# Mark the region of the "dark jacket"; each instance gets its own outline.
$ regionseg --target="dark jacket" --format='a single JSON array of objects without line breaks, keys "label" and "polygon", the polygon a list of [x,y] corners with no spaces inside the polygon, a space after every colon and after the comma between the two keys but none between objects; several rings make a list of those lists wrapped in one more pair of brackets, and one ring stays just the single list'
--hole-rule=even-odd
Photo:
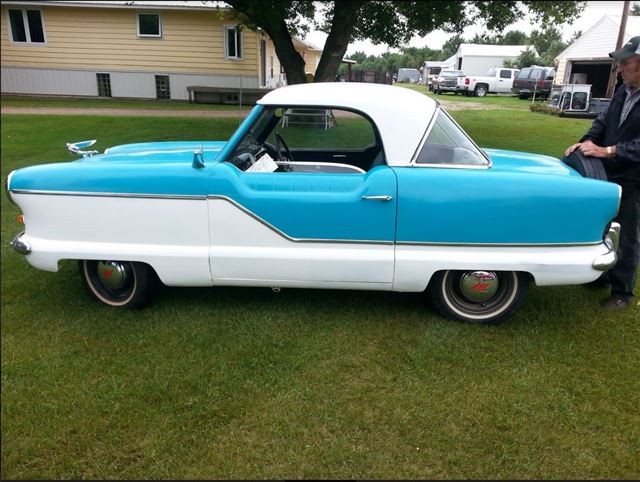
[{"label": "dark jacket", "polygon": [[609,159],[602,159],[609,181],[617,183],[623,187],[638,188],[640,184],[640,100],[635,104],[622,125],[617,127],[626,95],[626,89],[622,85],[614,95],[608,109],[599,115],[588,132],[579,142],[590,140],[599,146],[606,147],[616,145],[616,157]]}]

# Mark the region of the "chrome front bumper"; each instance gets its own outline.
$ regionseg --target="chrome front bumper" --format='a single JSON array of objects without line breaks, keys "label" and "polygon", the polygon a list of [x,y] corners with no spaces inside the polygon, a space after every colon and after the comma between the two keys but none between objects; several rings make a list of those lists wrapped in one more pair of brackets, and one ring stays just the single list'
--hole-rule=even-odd
[{"label": "chrome front bumper", "polygon": [[31,253],[31,249],[30,245],[26,242],[25,242],[20,238],[24,235],[24,231],[14,237],[10,244],[17,252],[23,255],[27,255]]},{"label": "chrome front bumper", "polygon": [[599,271],[607,271],[615,265],[617,261],[617,256],[616,252],[619,244],[620,230],[620,224],[615,222],[611,224],[609,231],[604,240],[604,243],[610,251],[596,258],[593,263],[593,268]]}]

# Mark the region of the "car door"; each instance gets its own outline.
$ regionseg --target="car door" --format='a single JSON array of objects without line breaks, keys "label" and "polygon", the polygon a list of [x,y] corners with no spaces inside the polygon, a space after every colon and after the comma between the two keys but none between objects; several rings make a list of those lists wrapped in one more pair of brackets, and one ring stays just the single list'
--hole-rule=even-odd
[{"label": "car door", "polygon": [[[350,156],[362,162],[361,155],[349,156],[349,151],[356,153],[372,149],[372,144],[377,142],[369,126],[368,133],[359,119],[338,116],[334,125],[327,129],[310,125],[278,124],[278,131],[289,146],[294,158],[294,163],[283,162],[275,173],[240,169],[230,162],[221,162],[213,169],[209,184],[210,262],[214,284],[227,285],[323,287],[356,287],[366,289],[390,289],[393,282],[397,183],[394,171],[381,161],[383,153],[371,160],[366,170],[349,164]],[[318,149],[319,163],[311,160],[314,147]],[[340,154],[336,160],[326,154],[333,149]],[[304,152],[304,161],[295,161],[295,154]]]},{"label": "car door", "polygon": [[507,69],[499,69],[497,81],[497,85],[496,89],[497,93],[510,93],[513,85],[513,75],[514,71]]}]

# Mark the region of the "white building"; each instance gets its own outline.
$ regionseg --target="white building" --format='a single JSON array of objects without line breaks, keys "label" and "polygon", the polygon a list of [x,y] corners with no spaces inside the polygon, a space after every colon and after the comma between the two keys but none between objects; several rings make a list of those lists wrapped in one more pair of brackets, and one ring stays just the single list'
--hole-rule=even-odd
[{"label": "white building", "polygon": [[461,43],[455,55],[455,68],[462,71],[467,75],[485,75],[490,68],[497,67],[503,67],[505,60],[513,61],[523,52],[529,47],[535,52],[533,47],[526,45],[495,45],[477,44]]},{"label": "white building", "polygon": [[[605,97],[612,61],[608,54],[615,49],[621,21],[621,16],[605,15],[594,25],[555,58],[556,66],[555,84],[577,83],[592,84],[591,93],[593,97]],[[627,42],[631,37],[640,35],[640,16],[628,16],[623,44]]]}]

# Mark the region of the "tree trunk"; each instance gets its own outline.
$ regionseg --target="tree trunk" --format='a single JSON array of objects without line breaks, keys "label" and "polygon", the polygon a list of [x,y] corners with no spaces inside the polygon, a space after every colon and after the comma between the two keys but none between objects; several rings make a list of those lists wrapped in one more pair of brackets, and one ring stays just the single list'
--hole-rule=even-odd
[{"label": "tree trunk", "polygon": [[364,2],[359,1],[341,0],[335,0],[334,15],[331,29],[326,41],[315,75],[315,82],[333,82],[343,59],[349,44],[359,12]]},{"label": "tree trunk", "polygon": [[288,30],[284,21],[280,21],[278,25],[274,26],[275,28],[264,29],[271,39],[273,41],[277,56],[281,64],[285,71],[287,83],[289,85],[298,84],[307,82],[305,71],[305,61],[295,49],[292,38]]}]

